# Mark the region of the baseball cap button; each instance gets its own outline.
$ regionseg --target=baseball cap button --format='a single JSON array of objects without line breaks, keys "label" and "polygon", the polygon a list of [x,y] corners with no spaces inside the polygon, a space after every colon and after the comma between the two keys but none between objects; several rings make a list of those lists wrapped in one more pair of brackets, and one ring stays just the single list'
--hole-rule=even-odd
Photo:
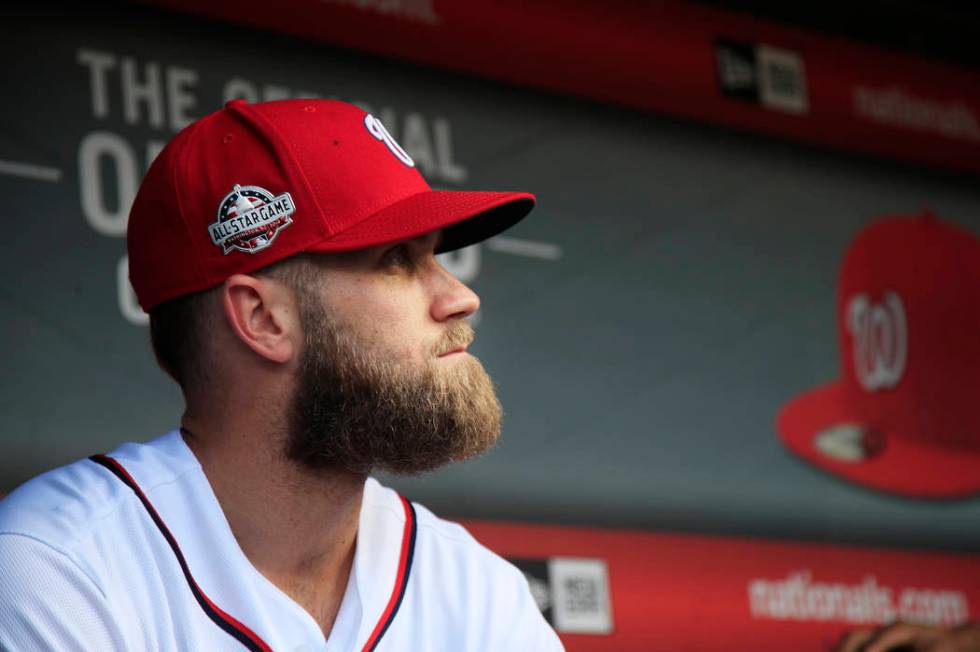
[{"label": "baseball cap button", "polygon": [[227,108],[236,105],[242,105],[248,103],[243,99],[239,98],[237,99],[233,99],[226,102],[223,107]]}]

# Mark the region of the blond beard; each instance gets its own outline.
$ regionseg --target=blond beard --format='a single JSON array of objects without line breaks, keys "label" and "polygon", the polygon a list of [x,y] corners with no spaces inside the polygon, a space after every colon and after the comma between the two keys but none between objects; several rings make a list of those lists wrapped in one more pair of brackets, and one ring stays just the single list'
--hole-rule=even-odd
[{"label": "blond beard", "polygon": [[420,366],[391,362],[392,356],[376,344],[365,342],[349,327],[332,320],[312,296],[300,301],[300,314],[305,334],[304,350],[290,411],[287,457],[309,468],[365,474],[377,468],[398,474],[417,474],[478,455],[492,447],[500,434],[502,412],[492,382],[479,360],[468,354],[451,361],[437,361],[438,353],[472,341],[472,327],[463,320],[453,321]]}]

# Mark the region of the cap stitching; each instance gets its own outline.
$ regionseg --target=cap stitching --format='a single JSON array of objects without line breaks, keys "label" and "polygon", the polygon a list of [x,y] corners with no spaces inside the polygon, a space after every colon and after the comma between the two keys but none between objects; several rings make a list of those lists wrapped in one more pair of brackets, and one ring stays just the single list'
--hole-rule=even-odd
[{"label": "cap stitching", "polygon": [[288,159],[287,164],[295,168],[295,172],[305,186],[308,196],[313,202],[320,217],[319,232],[326,237],[330,237],[331,233],[323,233],[327,230],[326,221],[326,216],[320,203],[317,194],[313,191],[312,186],[302,167],[297,161],[292,149],[287,145],[286,141],[276,127],[262,115],[251,108],[248,104],[243,103],[230,106],[228,108],[238,112],[247,118],[251,118],[260,123],[277,141],[277,146],[281,148]]},{"label": "cap stitching", "polygon": [[[194,245],[195,239],[187,220],[180,190],[184,186],[178,182],[177,175],[179,170],[185,170],[186,160],[190,153],[191,147],[190,141],[199,131],[205,120],[201,120],[194,123],[187,133],[184,147],[180,153],[180,159],[170,172],[171,181],[176,199],[180,221],[185,230],[192,253],[192,257],[197,270],[198,278],[209,278],[200,259],[199,252]],[[168,298],[178,296],[171,293]],[[162,302],[158,300],[157,305]]]}]

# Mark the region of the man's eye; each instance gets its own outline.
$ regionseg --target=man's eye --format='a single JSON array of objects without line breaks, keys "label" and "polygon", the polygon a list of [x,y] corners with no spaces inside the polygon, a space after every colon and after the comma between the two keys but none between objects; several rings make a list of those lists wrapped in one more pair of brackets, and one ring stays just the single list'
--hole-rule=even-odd
[{"label": "man's eye", "polygon": [[386,253],[383,260],[385,266],[390,267],[400,267],[409,268],[413,265],[413,261],[409,252],[404,245],[400,245],[393,248]]}]

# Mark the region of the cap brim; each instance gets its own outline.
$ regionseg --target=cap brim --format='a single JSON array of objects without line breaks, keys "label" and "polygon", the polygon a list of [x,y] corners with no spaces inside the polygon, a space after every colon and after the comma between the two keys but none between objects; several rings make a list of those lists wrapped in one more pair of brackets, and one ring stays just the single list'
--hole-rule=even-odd
[{"label": "cap brim", "polygon": [[525,217],[536,203],[533,194],[522,192],[441,191],[427,191],[410,196],[384,208],[351,227],[307,249],[316,252],[343,251],[370,247],[415,237],[437,230],[443,230],[443,240],[436,253],[452,251],[487,239],[511,227]]},{"label": "cap brim", "polygon": [[[923,440],[901,435],[902,424],[888,424],[874,423],[869,415],[860,414],[847,404],[842,386],[836,383],[815,389],[797,397],[784,406],[777,418],[777,429],[783,442],[792,452],[820,468],[864,486],[896,494],[919,498],[964,498],[980,493],[980,454],[966,450],[956,450],[926,445]],[[858,424],[877,431],[884,438],[883,449],[863,461],[843,461],[826,456],[816,445],[816,439],[820,433],[839,424]]]}]

